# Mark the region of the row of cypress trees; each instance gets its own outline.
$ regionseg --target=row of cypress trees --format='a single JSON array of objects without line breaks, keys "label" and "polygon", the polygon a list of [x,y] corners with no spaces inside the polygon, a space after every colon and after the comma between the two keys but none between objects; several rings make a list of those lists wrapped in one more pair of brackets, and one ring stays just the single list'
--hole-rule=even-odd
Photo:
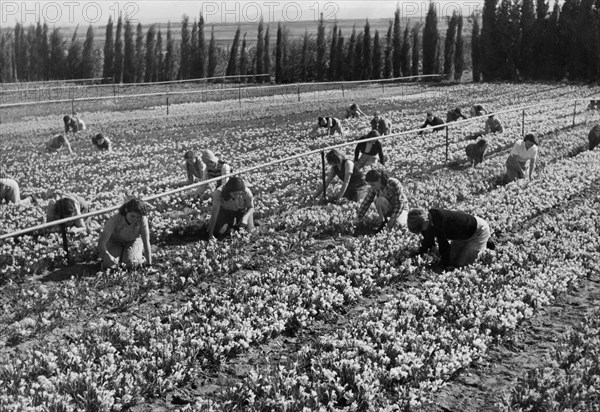
[{"label": "row of cypress trees", "polygon": [[[386,33],[373,32],[368,20],[360,30],[354,27],[350,33],[344,33],[336,22],[329,31],[322,16],[318,23],[316,35],[305,31],[304,35],[292,37],[285,25],[278,23],[274,48],[270,43],[270,27],[260,20],[256,39],[249,48],[246,34],[238,27],[230,47],[217,46],[213,26],[207,47],[203,15],[192,23],[187,16],[183,17],[180,38],[176,41],[169,24],[164,38],[160,26],[152,25],[144,32],[141,24],[134,25],[119,17],[115,28],[111,17],[106,27],[105,42],[102,50],[94,46],[94,28],[89,25],[83,45],[77,36],[77,28],[69,43],[63,38],[60,28],[49,29],[47,25],[39,22],[26,28],[20,24],[0,34],[0,82],[88,78],[100,76],[127,83],[246,74],[269,74],[276,82],[358,80],[386,78],[422,74],[444,73],[450,79],[461,80],[465,68],[463,29],[464,18],[456,13],[450,17],[444,39],[439,33],[436,6],[432,1],[424,22],[413,23],[409,20],[402,25],[398,7]],[[598,80],[600,73],[600,0],[566,0],[554,3],[552,11],[547,0],[485,0],[482,15],[468,16],[471,27],[471,61],[474,81],[534,79],[559,80],[565,78],[576,80]]]}]

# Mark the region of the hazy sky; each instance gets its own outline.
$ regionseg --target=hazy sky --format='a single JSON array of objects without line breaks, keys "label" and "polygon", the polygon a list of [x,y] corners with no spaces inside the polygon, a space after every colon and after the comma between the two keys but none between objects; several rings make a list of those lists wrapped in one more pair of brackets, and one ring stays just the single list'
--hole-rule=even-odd
[{"label": "hazy sky", "polygon": [[[421,17],[427,12],[429,0],[393,1],[313,1],[264,0],[250,1],[181,1],[155,0],[133,1],[100,0],[92,1],[59,0],[55,1],[24,1],[0,0],[0,25],[12,26],[17,22],[27,25],[34,23],[38,20],[44,21],[50,25],[62,26],[74,24],[86,24],[103,25],[108,21],[109,16],[128,15],[134,23],[150,24],[171,21],[180,21],[183,14],[187,14],[192,21],[202,13],[207,24],[227,23],[249,23],[258,22],[261,17],[267,22],[280,21],[316,21],[322,12],[326,21],[332,21],[336,19],[392,18],[398,4],[403,17]],[[455,1],[443,0],[436,2],[439,16],[450,15],[455,9],[466,15],[483,8],[483,1],[467,0]]]}]

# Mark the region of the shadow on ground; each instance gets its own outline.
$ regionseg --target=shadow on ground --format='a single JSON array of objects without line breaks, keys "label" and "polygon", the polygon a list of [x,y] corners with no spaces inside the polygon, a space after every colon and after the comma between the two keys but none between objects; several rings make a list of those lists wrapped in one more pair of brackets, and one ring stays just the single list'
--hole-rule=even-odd
[{"label": "shadow on ground", "polygon": [[88,277],[92,277],[96,275],[101,269],[101,263],[99,262],[81,263],[58,269],[40,278],[40,281],[45,282],[53,281],[58,282],[68,280],[73,277],[77,278]]}]

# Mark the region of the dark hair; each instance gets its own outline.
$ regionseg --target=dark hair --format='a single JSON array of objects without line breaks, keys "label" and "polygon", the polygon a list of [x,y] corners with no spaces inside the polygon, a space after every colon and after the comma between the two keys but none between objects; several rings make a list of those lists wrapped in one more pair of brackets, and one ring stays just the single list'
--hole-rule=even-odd
[{"label": "dark hair", "polygon": [[225,184],[222,189],[222,198],[227,201],[231,199],[231,193],[239,191],[245,191],[246,187],[243,179],[237,176],[232,176]]},{"label": "dark hair", "polygon": [[57,140],[62,143],[66,143],[67,140],[64,135],[60,134],[57,136]]},{"label": "dark hair", "polygon": [[379,137],[380,135],[378,131],[374,129],[367,134],[366,138],[368,138]]},{"label": "dark hair", "polygon": [[365,177],[365,181],[368,182],[378,182],[385,186],[387,186],[389,180],[389,176],[388,173],[382,170],[370,169],[367,173]]},{"label": "dark hair", "polygon": [[349,107],[353,110],[356,110],[357,109],[357,105],[358,104],[354,103]]},{"label": "dark hair", "polygon": [[96,135],[92,138],[92,143],[96,145],[98,145],[99,140],[104,139],[104,137],[102,133],[100,133]]},{"label": "dark hair", "polygon": [[326,126],[326,122],[324,117],[318,117],[318,122],[319,126],[323,127]]},{"label": "dark hair", "polygon": [[65,115],[63,118],[63,123],[64,121],[65,125],[69,123],[71,119],[72,118],[68,115]]},{"label": "dark hair", "polygon": [[75,216],[77,213],[75,201],[72,199],[66,198],[62,198],[55,202],[55,209],[56,213],[60,219]]},{"label": "dark hair", "polygon": [[192,151],[186,151],[184,155],[184,159],[194,159],[195,155],[196,154]]},{"label": "dark hair", "polygon": [[132,212],[140,213],[142,216],[146,216],[148,213],[148,205],[140,199],[137,198],[133,198],[122,205],[119,209],[118,214],[125,216],[127,213]]},{"label": "dark hair", "polygon": [[528,134],[524,137],[524,141],[529,141],[536,145],[538,145],[538,140],[534,134]]},{"label": "dark hair", "polygon": [[476,144],[480,147],[487,147],[488,144],[486,140],[484,139],[478,140]]},{"label": "dark hair", "polygon": [[328,163],[333,164],[337,164],[342,162],[345,158],[345,157],[341,152],[336,149],[333,149],[326,154],[326,159]]},{"label": "dark hair", "polygon": [[426,116],[432,116],[433,118],[433,113],[429,111],[426,113]]}]

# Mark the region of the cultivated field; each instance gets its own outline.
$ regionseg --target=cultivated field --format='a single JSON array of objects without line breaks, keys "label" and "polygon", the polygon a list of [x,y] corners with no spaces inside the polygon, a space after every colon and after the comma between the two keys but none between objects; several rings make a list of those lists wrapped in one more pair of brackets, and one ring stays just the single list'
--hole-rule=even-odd
[{"label": "cultivated field", "polygon": [[[526,110],[524,130],[542,136],[536,178],[502,185],[503,166],[512,144],[521,137],[522,113],[500,115],[506,132],[488,137],[489,157],[478,168],[469,168],[464,155],[465,136],[483,128],[483,119],[449,129],[449,162],[445,162],[445,132],[405,135],[382,141],[390,170],[406,187],[411,208],[445,207],[475,213],[490,222],[498,250],[485,252],[478,264],[443,274],[433,270],[434,256],[410,257],[420,238],[401,230],[371,235],[367,224],[376,220],[373,209],[366,224],[355,224],[356,204],[323,205],[309,197],[321,180],[321,157],[315,154],[244,175],[255,196],[259,231],[214,244],[196,240],[197,228],[209,218],[210,200],[187,193],[154,201],[150,217],[154,265],[140,270],[99,272],[94,247],[106,216],[98,217],[91,233],[70,238],[71,254],[78,265],[68,268],[63,264],[60,235],[29,235],[0,243],[0,409],[5,410],[207,410],[436,410],[441,390],[449,389],[465,369],[484,360],[497,346],[512,342],[529,320],[587,280],[596,278],[600,261],[599,214],[600,152],[587,150],[587,132],[600,116],[580,102],[577,106],[560,104]],[[428,109],[443,117],[448,109],[480,103],[495,110],[596,95],[595,88],[554,84],[483,84],[364,88],[342,94],[338,91],[313,91],[300,95],[276,96],[206,103],[197,101],[174,104],[168,117],[163,106],[150,100],[116,107],[90,103],[77,110],[89,127],[73,141],[74,156],[44,154],[43,143],[62,129],[62,106],[13,109],[0,125],[0,161],[7,173],[20,183],[22,192],[39,198],[41,205],[0,205],[1,234],[40,223],[50,194],[57,189],[77,193],[92,201],[92,210],[115,205],[130,197],[152,195],[180,186],[185,177],[179,164],[184,151],[210,148],[233,165],[234,171],[355,138],[369,131],[367,119],[345,120],[346,137],[308,139],[308,132],[318,115],[342,115],[342,108],[356,99],[367,114],[379,109],[399,130],[420,127]],[[478,410],[518,409],[551,396],[564,379],[555,384],[539,371],[544,380],[522,379],[511,398],[511,387]],[[586,392],[570,402],[573,410],[592,410],[598,370],[577,364],[563,351],[562,359],[569,359]],[[598,356],[587,356],[595,338],[585,331],[597,324],[597,314],[575,339],[586,352],[579,358],[598,366]],[[98,131],[112,138],[115,153],[97,153],[89,140]],[[529,367],[544,366],[540,358]],[[343,149],[350,156],[354,146]]]}]

